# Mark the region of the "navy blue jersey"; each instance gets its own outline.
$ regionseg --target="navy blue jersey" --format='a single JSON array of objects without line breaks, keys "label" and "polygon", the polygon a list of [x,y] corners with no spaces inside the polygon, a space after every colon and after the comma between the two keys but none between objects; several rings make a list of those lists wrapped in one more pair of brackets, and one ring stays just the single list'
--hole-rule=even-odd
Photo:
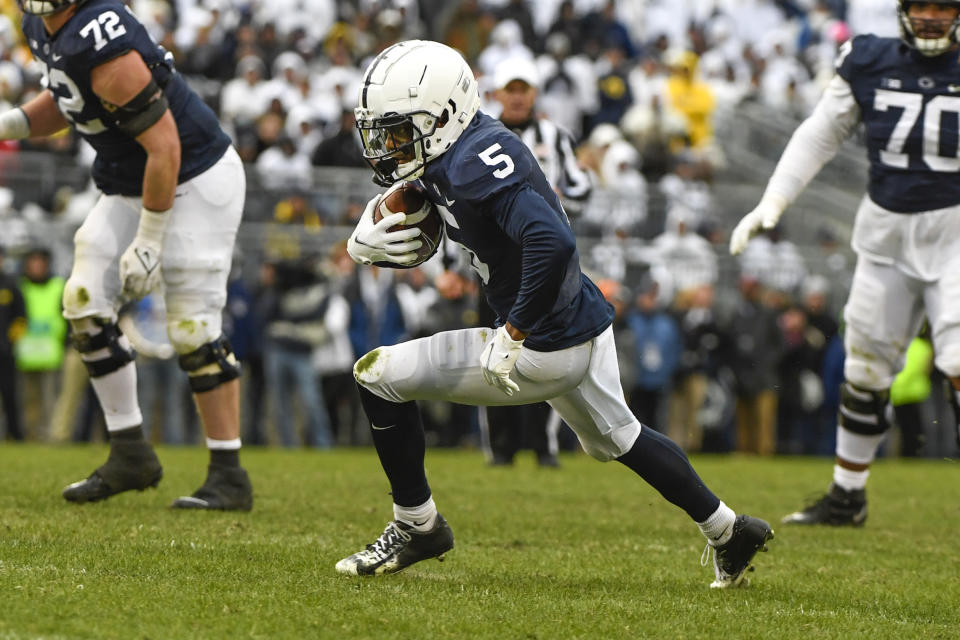
[{"label": "navy blue jersey", "polygon": [[103,193],[140,196],[147,154],[135,139],[115,127],[108,111],[91,87],[90,75],[92,69],[130,51],[137,51],[151,70],[156,83],[163,88],[178,128],[181,145],[180,183],[203,172],[219,160],[230,144],[230,139],[221,128],[215,114],[207,107],[174,70],[172,56],[153,41],[141,23],[119,0],[88,0],[52,37],[48,34],[40,17],[24,14],[23,30],[34,56],[43,65],[45,82],[62,114],[93,147],[97,154],[93,169],[93,179]]},{"label": "navy blue jersey", "polygon": [[838,73],[851,87],[866,130],[866,142],[870,164],[868,192],[872,200],[885,209],[903,213],[922,212],[960,204],[960,141],[958,137],[960,110],[960,60],[956,51],[932,58],[925,57],[905,45],[901,39],[862,35],[856,37],[842,53],[838,63]]},{"label": "navy blue jersey", "polygon": [[484,281],[488,301],[502,322],[508,321],[519,330],[530,333],[524,345],[538,351],[554,351],[579,344],[599,334],[612,322],[613,310],[593,282],[581,272],[574,236],[559,200],[527,147],[498,121],[478,112],[454,146],[427,167],[421,180],[429,197],[439,208],[445,220],[447,235],[470,251],[473,264]]}]

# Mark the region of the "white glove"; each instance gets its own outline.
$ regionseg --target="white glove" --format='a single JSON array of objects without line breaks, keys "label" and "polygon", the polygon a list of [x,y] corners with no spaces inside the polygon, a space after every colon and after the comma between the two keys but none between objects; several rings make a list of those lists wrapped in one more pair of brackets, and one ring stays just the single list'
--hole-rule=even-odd
[{"label": "white glove", "polygon": [[136,236],[120,258],[119,269],[123,292],[126,297],[132,300],[143,298],[161,282],[160,258],[164,234],[169,215],[169,211],[155,212],[144,208],[141,211],[139,224]]},{"label": "white glove", "polygon": [[761,229],[771,229],[776,226],[788,203],[782,197],[773,195],[766,195],[752,211],[744,216],[734,229],[731,235],[729,248],[731,255],[739,255],[746,247],[750,239]]},{"label": "white glove", "polygon": [[377,223],[373,222],[374,211],[382,196],[378,195],[369,201],[347,243],[347,250],[352,259],[356,262],[367,265],[377,262],[391,262],[399,264],[406,264],[417,260],[416,251],[423,243],[416,239],[421,233],[419,228],[402,229],[397,231],[387,231],[393,225],[405,223],[406,214],[401,212],[392,214],[383,218]]},{"label": "white glove", "polygon": [[508,396],[513,396],[520,388],[509,376],[515,365],[521,351],[523,340],[513,340],[504,326],[500,326],[496,331],[493,339],[485,347],[480,357],[482,373],[485,381],[490,385],[498,388]]}]

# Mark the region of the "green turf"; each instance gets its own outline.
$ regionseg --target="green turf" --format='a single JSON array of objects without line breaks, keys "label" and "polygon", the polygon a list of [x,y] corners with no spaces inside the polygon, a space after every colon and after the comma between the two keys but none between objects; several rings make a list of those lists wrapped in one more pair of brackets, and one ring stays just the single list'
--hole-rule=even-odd
[{"label": "green turf", "polygon": [[[526,456],[513,468],[487,468],[476,451],[429,451],[428,472],[440,508],[456,533],[456,547],[444,563],[428,561],[395,576],[359,579],[335,575],[334,562],[374,540],[390,517],[390,498],[374,453],[367,449],[311,452],[248,449],[242,454],[255,484],[256,506],[250,514],[172,512],[166,505],[201,482],[207,454],[201,449],[160,449],[166,475],[158,490],[118,496],[100,504],[68,505],[58,495],[64,484],[83,477],[105,457],[104,447],[1,446],[0,454],[0,640],[28,638],[642,638],[960,638],[960,469],[954,461],[877,462],[870,481],[871,515],[864,530],[777,527],[771,553],[759,555],[749,589],[710,591],[711,570],[698,565],[704,539],[687,518],[619,464],[599,464],[582,455],[562,457],[562,470],[541,470]],[[733,508],[775,521],[829,481],[830,462],[823,459],[774,459],[699,456],[693,460],[704,478]]]}]

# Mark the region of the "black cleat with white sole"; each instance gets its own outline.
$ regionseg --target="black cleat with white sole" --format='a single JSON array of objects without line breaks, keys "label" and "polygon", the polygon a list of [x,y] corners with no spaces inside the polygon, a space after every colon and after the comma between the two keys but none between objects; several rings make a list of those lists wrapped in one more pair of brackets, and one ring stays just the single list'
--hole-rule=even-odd
[{"label": "black cleat with white sole", "polygon": [[800,511],[785,515],[781,522],[787,524],[849,526],[860,527],[864,525],[867,517],[867,508],[865,490],[845,490],[832,482],[827,493]]},{"label": "black cleat with white sole", "polygon": [[745,577],[746,572],[753,569],[750,562],[758,551],[768,552],[766,542],[774,538],[774,532],[766,521],[746,515],[740,515],[734,521],[732,537],[724,544],[713,547],[708,543],[701,562],[706,565],[706,559],[712,550],[714,555],[713,559],[715,579],[710,588],[728,588],[748,585],[748,581]]},{"label": "black cleat with white sole", "polygon": [[178,498],[172,503],[171,508],[182,509],[220,510],[229,511],[248,511],[252,509],[253,503],[253,496],[252,487],[246,471],[241,467],[226,466],[210,464],[208,468],[208,475],[204,484],[190,496],[183,496]]},{"label": "black cleat with white sole", "polygon": [[361,551],[339,561],[336,565],[336,570],[340,573],[351,575],[378,575],[398,572],[419,561],[434,558],[442,562],[445,553],[454,547],[453,533],[443,516],[438,514],[434,528],[426,532],[419,532],[409,525],[396,520],[389,523],[379,538]]},{"label": "black cleat with white sole", "polygon": [[68,485],[62,492],[63,497],[68,501],[80,504],[99,501],[122,492],[133,490],[142,491],[148,488],[157,486],[163,476],[162,467],[151,445],[144,441],[118,441],[111,442],[108,460],[85,479]]}]

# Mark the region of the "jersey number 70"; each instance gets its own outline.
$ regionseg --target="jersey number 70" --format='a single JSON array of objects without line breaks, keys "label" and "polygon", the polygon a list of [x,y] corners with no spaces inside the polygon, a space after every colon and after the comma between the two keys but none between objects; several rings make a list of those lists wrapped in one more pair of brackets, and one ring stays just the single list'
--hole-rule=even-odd
[{"label": "jersey number 70", "polygon": [[940,155],[941,138],[941,122],[944,114],[960,114],[960,96],[937,95],[924,104],[924,94],[877,89],[874,101],[874,110],[884,112],[893,107],[902,111],[884,149],[880,151],[880,161],[887,166],[905,169],[909,167],[909,156],[903,152],[906,142],[918,119],[923,116],[921,136],[923,141],[923,151],[922,160],[931,170],[941,172],[960,172],[960,146],[955,155],[949,156]]}]

